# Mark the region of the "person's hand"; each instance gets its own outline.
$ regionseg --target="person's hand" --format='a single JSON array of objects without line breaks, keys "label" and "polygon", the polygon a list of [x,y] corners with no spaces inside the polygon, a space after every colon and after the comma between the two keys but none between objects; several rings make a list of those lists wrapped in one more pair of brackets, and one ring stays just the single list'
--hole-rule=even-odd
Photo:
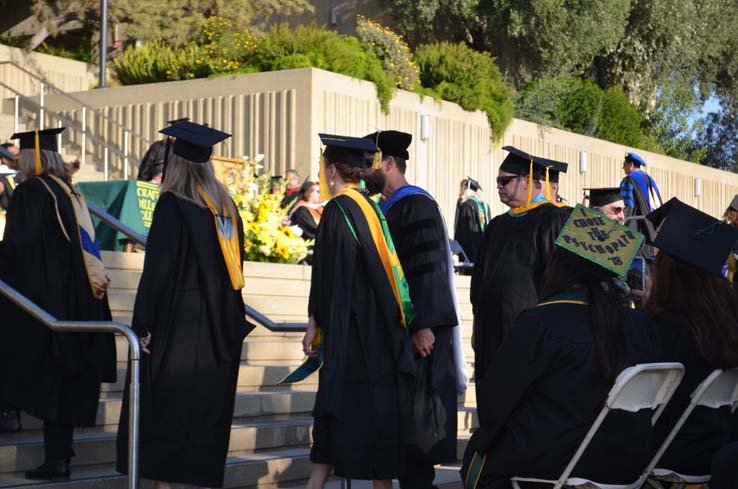
[{"label": "person's hand", "polygon": [[424,329],[420,329],[412,334],[412,342],[415,352],[423,358],[429,356],[432,352],[433,346],[435,341],[435,337],[431,329],[428,328]]},{"label": "person's hand", "polygon": [[318,348],[319,344],[315,341],[318,336],[318,329],[313,316],[310,316],[307,329],[303,338],[302,342],[303,346],[303,350],[306,355],[311,358],[317,358],[318,354]]},{"label": "person's hand", "polygon": [[150,332],[147,335],[143,337],[139,337],[140,346],[142,351],[148,354],[150,354],[150,352],[148,348],[147,348],[151,342],[151,340],[152,336]]}]

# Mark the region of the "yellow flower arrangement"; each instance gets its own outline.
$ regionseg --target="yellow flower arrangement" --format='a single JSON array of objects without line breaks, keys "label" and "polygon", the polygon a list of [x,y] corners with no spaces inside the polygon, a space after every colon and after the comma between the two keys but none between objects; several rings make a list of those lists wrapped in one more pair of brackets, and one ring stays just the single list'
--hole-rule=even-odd
[{"label": "yellow flower arrangement", "polygon": [[266,174],[256,177],[254,170],[257,163],[244,159],[242,163],[221,162],[216,159],[214,163],[216,167],[216,173],[227,188],[237,206],[244,225],[245,244],[244,260],[281,263],[298,263],[308,255],[308,246],[313,244],[312,240],[307,241],[296,235],[285,225],[286,219],[284,211],[280,206],[282,194],[270,194],[270,175]]}]

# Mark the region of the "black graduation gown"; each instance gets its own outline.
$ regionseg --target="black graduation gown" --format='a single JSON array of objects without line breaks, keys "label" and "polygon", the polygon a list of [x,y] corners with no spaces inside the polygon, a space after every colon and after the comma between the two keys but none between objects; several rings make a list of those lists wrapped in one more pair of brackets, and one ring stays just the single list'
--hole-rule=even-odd
[{"label": "black graduation gown", "polygon": [[[217,238],[211,212],[166,192],[158,201],[148,239],[143,272],[137,293],[132,326],[139,335],[151,334],[150,355],[143,353],[141,364],[140,473],[143,478],[211,487],[222,487],[232,420],[242,340],[254,327],[246,322],[241,290],[233,290]],[[127,474],[128,391],[126,387],[117,440],[117,470]],[[237,218],[239,244],[243,250],[243,230],[241,220]]]},{"label": "black graduation gown", "polygon": [[166,142],[159,140],[152,143],[142,159],[137,174],[137,180],[150,181],[153,176],[151,173],[151,168],[158,164],[163,164],[164,162],[166,151]]},{"label": "black graduation gown", "polygon": [[10,182],[9,178],[13,178],[6,175],[0,175],[0,183],[2,183],[4,187],[3,191],[0,195],[0,210],[7,209],[14,190],[14,186]]},{"label": "black graduation gown", "polygon": [[[319,228],[313,261],[309,307],[308,311],[323,333],[324,362],[319,374],[319,383],[314,409],[313,445],[310,456],[312,462],[334,465],[336,475],[356,479],[392,479],[402,475],[404,452],[401,433],[403,414],[400,401],[401,393],[411,385],[414,372],[411,346],[406,329],[401,326],[400,309],[395,300],[364,216],[357,204],[347,196],[338,196],[326,205]],[[340,208],[339,202],[353,224],[360,244],[355,239]]]},{"label": "black graduation gown", "polygon": [[317,234],[318,224],[309,209],[305,206],[301,206],[295,209],[290,218],[290,224],[299,226],[303,233],[302,238],[306,240],[315,238]]},{"label": "black graduation gown", "polygon": [[474,317],[475,378],[480,381],[500,344],[521,311],[538,303],[538,295],[542,286],[543,274],[554,248],[554,242],[569,215],[567,211],[550,204],[543,204],[522,217],[515,218],[507,213],[495,217],[486,228],[478,258],[473,269],[470,294]]},{"label": "black graduation gown", "polygon": [[[54,333],[5,299],[0,299],[0,398],[40,419],[79,426],[94,425],[99,400],[100,382],[114,382],[116,375],[115,335],[108,333]],[[62,320],[111,320],[107,297],[95,300],[85,269],[76,218],[69,197],[51,177],[43,176],[27,180],[17,187],[9,204],[4,239],[0,244],[0,260],[3,280],[56,318]],[[60,219],[72,240],[67,241],[60,226]],[[41,180],[54,192],[53,198]]]},{"label": "black graduation gown", "polygon": [[417,379],[415,392],[411,399],[412,417],[408,425],[413,430],[408,435],[408,454],[411,458],[432,464],[456,461],[457,409],[456,380],[453,360],[452,337],[457,318],[449,277],[445,224],[436,203],[425,195],[415,194],[401,199],[386,212],[386,219],[407,280],[416,315],[408,330],[411,334],[420,329],[431,328],[436,338],[432,354],[425,358],[415,355],[416,375]]},{"label": "black graduation gown", "polygon": [[484,232],[480,218],[478,205],[472,199],[468,199],[459,205],[454,234],[454,240],[460,244],[468,258],[472,262],[476,262],[481,244]]},{"label": "black graduation gown", "polygon": [[[560,476],[602,408],[611,387],[600,374],[588,325],[589,319],[587,306],[561,303],[540,306],[526,310],[518,319],[503,341],[485,377],[478,385],[478,404],[486,407],[478,411],[480,427],[473,435],[464,454],[463,478],[474,450],[487,453],[486,462],[478,487],[511,487],[503,481],[515,476],[555,479]],[[652,452],[651,410],[643,410],[636,413],[612,410],[571,475],[613,485],[631,483],[637,479],[650,459]],[[644,311],[626,310],[625,335],[629,348],[629,365],[658,361],[658,347],[651,319]]]},{"label": "black graduation gown", "polygon": [[[689,404],[691,394],[695,389],[714,369],[698,356],[696,346],[685,317],[679,313],[666,312],[656,318],[657,331],[662,348],[663,361],[681,362],[685,367],[685,374],[672,399],[670,400],[654,428],[656,448],[662,443]],[[700,407],[694,409],[658,464],[658,467],[671,469],[683,474],[694,475],[709,474],[713,454],[728,441],[731,415],[730,406],[718,410]]]}]

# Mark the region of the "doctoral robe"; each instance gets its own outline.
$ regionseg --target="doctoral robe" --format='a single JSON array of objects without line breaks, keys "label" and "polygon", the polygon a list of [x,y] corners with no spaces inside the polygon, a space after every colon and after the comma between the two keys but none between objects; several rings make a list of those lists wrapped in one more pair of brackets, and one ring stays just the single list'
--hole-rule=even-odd
[{"label": "doctoral robe", "polygon": [[487,206],[473,198],[470,198],[459,204],[458,213],[455,224],[454,238],[461,246],[467,256],[469,261],[476,262],[486,226],[489,221]]},{"label": "doctoral robe", "polygon": [[[589,329],[589,314],[587,305],[560,303],[534,307],[522,313],[503,341],[486,375],[478,384],[478,403],[486,407],[478,410],[480,427],[474,433],[466,450],[461,474],[464,478],[473,452],[486,453],[486,462],[477,488],[509,488],[508,479],[513,476],[556,479],[560,476],[604,405],[611,386],[600,373],[595,348]],[[637,480],[652,455],[651,411],[643,410],[638,412],[614,411],[610,413],[571,475],[609,484],[627,484]],[[659,349],[650,317],[644,311],[625,309],[624,335],[628,346],[627,365],[658,361]]]},{"label": "doctoral robe", "polygon": [[[137,293],[132,326],[140,336],[151,333],[150,355],[142,352],[141,370],[140,473],[143,478],[211,487],[222,487],[235,399],[235,395],[243,338],[254,328],[246,320],[241,291],[233,289],[215,231],[213,217],[210,211],[166,192],[158,200],[148,239],[143,272]],[[128,391],[126,387],[117,440],[117,470],[127,474]],[[239,246],[243,250],[243,230],[241,220],[237,218]]]},{"label": "doctoral robe", "polygon": [[[401,324],[401,314],[363,213],[357,204],[348,196],[340,195],[326,205],[318,232],[313,261],[308,313],[313,316],[323,335],[323,365],[320,370],[318,390],[312,414],[315,419],[313,431],[313,445],[310,456],[311,461],[333,465],[338,476],[356,479],[392,479],[402,475],[404,456],[402,431],[401,390],[406,393],[413,380],[414,366],[408,334]],[[351,222],[353,231],[346,222]]]},{"label": "doctoral robe", "polygon": [[[657,332],[662,346],[662,361],[679,362],[684,365],[685,371],[683,379],[654,427],[654,435],[657,447],[662,443],[690,403],[692,393],[696,388],[714,369],[698,355],[695,341],[690,331],[686,317],[676,312],[666,312],[656,317]],[[658,467],[670,469],[682,474],[697,475],[709,475],[713,454],[729,440],[731,411],[729,405],[716,410],[698,405],[692,412],[658,463]]]},{"label": "doctoral robe", "polygon": [[[67,333],[53,332],[4,298],[0,299],[0,399],[40,419],[78,426],[94,425],[98,404],[101,382],[114,382],[116,375],[115,337],[109,333]],[[84,263],[77,220],[68,196],[57,181],[45,175],[25,181],[16,188],[9,204],[4,238],[0,245],[0,278],[59,320],[110,321],[111,316],[106,296],[101,299],[94,298]]]},{"label": "doctoral robe", "polygon": [[542,287],[543,275],[554,248],[554,242],[569,215],[567,211],[548,203],[535,208],[522,217],[514,217],[507,213],[495,217],[486,229],[472,276],[470,293],[474,316],[475,377],[478,381],[482,378],[503,338],[509,331],[520,312],[538,303],[538,295]]},{"label": "doctoral robe", "polygon": [[457,326],[458,321],[449,280],[447,239],[445,224],[435,201],[422,193],[415,193],[399,200],[386,210],[386,217],[393,240],[407,279],[411,298],[416,310],[415,318],[409,326],[410,335],[421,329],[431,329],[435,337],[432,353],[424,359],[415,353],[416,382],[414,395],[409,399],[412,411],[408,426],[411,430],[408,434],[408,457],[430,465],[456,461],[457,415],[457,395],[455,370],[453,360],[452,342],[453,328]]}]

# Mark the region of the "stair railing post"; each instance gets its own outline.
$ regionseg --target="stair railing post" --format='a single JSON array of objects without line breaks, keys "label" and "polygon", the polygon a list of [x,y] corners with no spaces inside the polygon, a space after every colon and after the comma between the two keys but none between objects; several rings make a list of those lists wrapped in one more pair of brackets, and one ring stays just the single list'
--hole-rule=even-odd
[{"label": "stair railing post", "polygon": [[14,98],[14,133],[18,133],[19,123],[20,98],[17,94]]},{"label": "stair railing post", "polygon": [[124,179],[128,181],[129,175],[129,132],[125,130],[124,135]]},{"label": "stair railing post", "polygon": [[44,98],[45,87],[45,83],[41,82],[40,100],[39,119],[39,130],[43,130],[44,128],[45,103]]},{"label": "stair railing post", "polygon": [[107,143],[104,148],[104,181],[109,181],[109,149],[107,145]]},{"label": "stair railing post", "polygon": [[81,143],[82,147],[81,162],[81,166],[84,166],[86,163],[86,151],[87,153],[86,144],[87,118],[87,108],[83,106],[82,109],[82,132]]},{"label": "stair railing post", "polygon": [[139,481],[139,455],[140,405],[140,347],[139,342],[129,338],[130,350],[130,374],[129,397],[129,419],[128,434],[129,438],[128,455],[128,489],[138,489]]}]

